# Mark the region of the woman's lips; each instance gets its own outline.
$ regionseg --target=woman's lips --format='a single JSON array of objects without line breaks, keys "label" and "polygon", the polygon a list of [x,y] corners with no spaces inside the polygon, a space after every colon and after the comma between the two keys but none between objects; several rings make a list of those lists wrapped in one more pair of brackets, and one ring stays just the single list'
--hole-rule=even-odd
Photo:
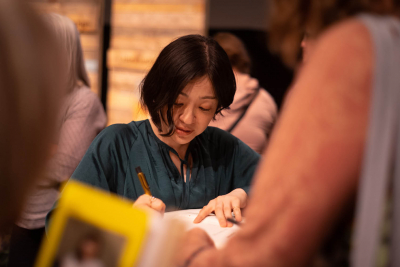
[{"label": "woman's lips", "polygon": [[177,127],[176,126],[176,131],[178,135],[183,136],[190,135],[193,131],[194,130],[189,130]]}]

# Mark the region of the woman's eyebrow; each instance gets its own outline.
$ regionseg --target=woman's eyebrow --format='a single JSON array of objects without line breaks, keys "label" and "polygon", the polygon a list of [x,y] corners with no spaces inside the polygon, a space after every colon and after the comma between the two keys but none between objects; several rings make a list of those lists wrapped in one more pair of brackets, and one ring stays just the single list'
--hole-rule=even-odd
[{"label": "woman's eyebrow", "polygon": [[204,97],[200,97],[200,99],[216,99],[216,97],[214,96],[202,96]]},{"label": "woman's eyebrow", "polygon": [[[216,97],[214,96],[203,96],[198,98],[202,99],[216,99]],[[186,97],[190,97],[188,95],[182,92],[179,94],[182,95]]]}]

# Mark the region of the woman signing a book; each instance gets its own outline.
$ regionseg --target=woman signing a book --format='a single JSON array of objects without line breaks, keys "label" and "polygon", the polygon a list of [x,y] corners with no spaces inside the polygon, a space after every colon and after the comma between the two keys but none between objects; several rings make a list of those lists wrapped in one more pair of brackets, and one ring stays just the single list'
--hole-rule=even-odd
[{"label": "woman signing a book", "polygon": [[[233,225],[225,220],[234,212],[237,221],[241,221],[241,209],[247,205],[247,196],[252,177],[260,156],[238,139],[222,130],[208,126],[213,117],[232,103],[236,88],[235,78],[228,57],[222,48],[213,39],[197,35],[188,35],[175,40],[163,49],[141,85],[141,101],[152,119],[110,126],[99,134],[93,142],[72,176],[73,180],[80,181],[136,201],[135,205],[148,207],[163,213],[165,210],[203,208],[194,222],[199,222],[214,211],[222,227]],[[140,169],[146,178],[151,194],[144,194],[136,169]]]}]

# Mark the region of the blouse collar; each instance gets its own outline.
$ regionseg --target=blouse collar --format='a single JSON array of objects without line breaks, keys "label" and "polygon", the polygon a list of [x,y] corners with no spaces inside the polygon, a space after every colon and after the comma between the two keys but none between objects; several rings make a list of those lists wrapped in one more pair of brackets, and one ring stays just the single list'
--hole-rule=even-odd
[{"label": "blouse collar", "polygon": [[183,159],[180,158],[179,155],[176,151],[176,150],[171,147],[158,138],[158,137],[154,132],[151,126],[149,119],[148,119],[144,122],[146,122],[147,131],[151,137],[155,140],[158,145],[162,147],[168,151],[170,151],[176,155],[177,155],[181,162],[187,165],[188,165],[188,159],[192,148],[192,144],[197,137],[197,136],[190,142],[186,152],[185,154],[185,158]]}]

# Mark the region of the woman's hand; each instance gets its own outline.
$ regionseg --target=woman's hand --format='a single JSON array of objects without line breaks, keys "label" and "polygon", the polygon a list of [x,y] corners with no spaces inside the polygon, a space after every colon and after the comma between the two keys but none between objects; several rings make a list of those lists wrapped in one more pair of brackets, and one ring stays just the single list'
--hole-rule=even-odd
[{"label": "woman's hand", "polygon": [[241,212],[241,208],[244,208],[247,204],[247,195],[244,190],[239,188],[234,190],[228,194],[220,196],[210,201],[206,207],[205,205],[193,222],[198,223],[208,216],[211,212],[215,212],[217,218],[221,227],[232,227],[233,225],[232,223],[227,221],[227,218],[232,218],[232,210],[234,213],[236,221],[240,222],[242,219]]},{"label": "woman's hand", "polygon": [[166,206],[165,205],[162,200],[159,199],[152,196],[146,195],[148,194],[143,194],[137,199],[133,205],[133,206],[147,209],[151,208],[150,209],[158,212],[162,215],[164,214]]}]

